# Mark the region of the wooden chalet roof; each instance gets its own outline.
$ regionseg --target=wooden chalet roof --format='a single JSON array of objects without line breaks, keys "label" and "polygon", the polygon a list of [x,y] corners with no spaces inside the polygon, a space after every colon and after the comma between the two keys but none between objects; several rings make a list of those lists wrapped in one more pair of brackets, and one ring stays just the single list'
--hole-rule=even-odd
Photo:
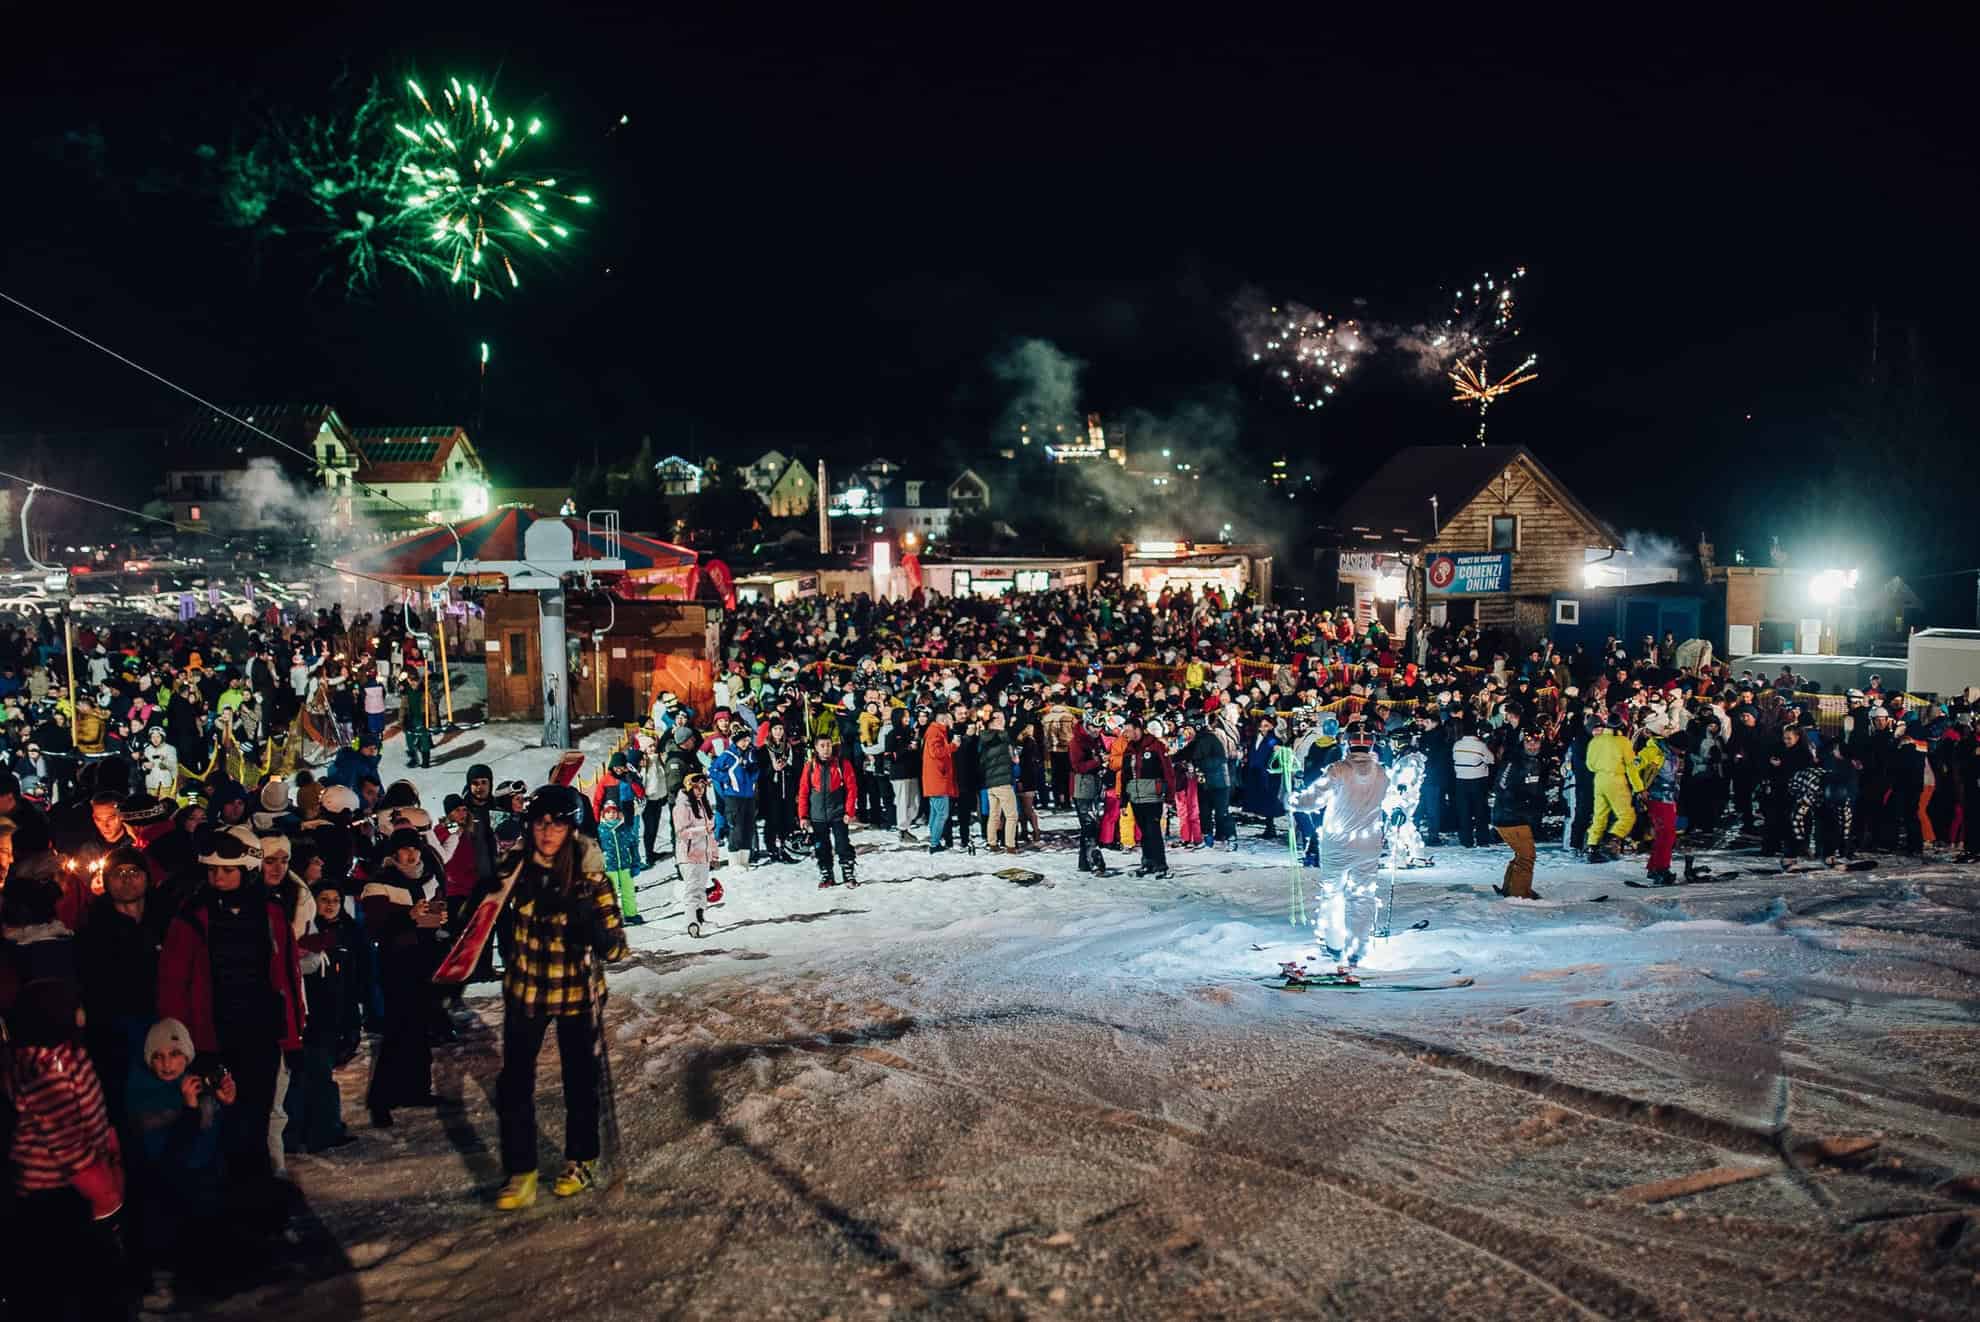
[{"label": "wooden chalet roof", "polygon": [[1427,543],[1434,540],[1432,497],[1436,497],[1435,521],[1445,524],[1480,497],[1504,471],[1520,462],[1527,464],[1598,541],[1609,546],[1623,546],[1621,535],[1606,521],[1587,507],[1524,446],[1510,445],[1487,446],[1411,446],[1398,450],[1341,504],[1327,523],[1340,532],[1364,528],[1382,538],[1400,538]]},{"label": "wooden chalet roof", "polygon": [[430,426],[369,427],[353,429],[354,444],[360,460],[356,478],[363,483],[410,483],[437,482],[444,476],[456,446],[465,440],[464,428],[453,424],[437,424]]}]

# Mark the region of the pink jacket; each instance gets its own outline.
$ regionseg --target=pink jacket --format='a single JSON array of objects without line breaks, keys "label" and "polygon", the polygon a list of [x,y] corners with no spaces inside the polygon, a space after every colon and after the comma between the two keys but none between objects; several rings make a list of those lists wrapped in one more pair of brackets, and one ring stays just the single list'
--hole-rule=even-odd
[{"label": "pink jacket", "polygon": [[684,862],[709,864],[715,861],[713,810],[708,816],[697,815],[691,805],[688,794],[684,791],[676,796],[673,811],[673,822],[677,844],[677,857]]}]

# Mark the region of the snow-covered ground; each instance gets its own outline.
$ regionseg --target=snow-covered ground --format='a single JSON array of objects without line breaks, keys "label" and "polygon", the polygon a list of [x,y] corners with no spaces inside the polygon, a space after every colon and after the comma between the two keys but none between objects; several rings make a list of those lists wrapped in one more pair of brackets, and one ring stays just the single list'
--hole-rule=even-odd
[{"label": "snow-covered ground", "polygon": [[[611,979],[618,1187],[512,1216],[492,1212],[499,999],[469,998],[480,1023],[438,1057],[437,1090],[456,1101],[293,1169],[317,1222],[306,1264],[222,1305],[222,1316],[490,1318],[549,1308],[595,1317],[1556,1317],[1972,1317],[1980,1283],[1973,1215],[1980,1187],[1980,871],[1935,862],[1784,876],[1743,856],[1701,859],[1740,877],[1671,891],[1626,888],[1640,861],[1590,867],[1543,849],[1535,904],[1492,895],[1508,851],[1441,849],[1435,867],[1398,878],[1394,937],[1377,945],[1372,968],[1473,981],[1452,991],[1277,991],[1263,979],[1313,944],[1289,919],[1286,849],[1248,841],[1238,854],[1172,851],[1169,881],[1084,877],[1074,869],[1069,817],[1047,819],[1048,849],[1014,858],[904,849],[890,831],[860,831],[862,887],[819,891],[810,863],[731,874],[714,933],[691,941],[661,872],[648,874],[634,961]],[[521,746],[534,729],[490,727],[453,736],[417,782],[435,804],[473,761],[535,782],[554,755]],[[556,1161],[561,1119],[553,1060],[540,1071],[545,1168]],[[342,1077],[350,1122],[361,1127],[361,1066]]]}]

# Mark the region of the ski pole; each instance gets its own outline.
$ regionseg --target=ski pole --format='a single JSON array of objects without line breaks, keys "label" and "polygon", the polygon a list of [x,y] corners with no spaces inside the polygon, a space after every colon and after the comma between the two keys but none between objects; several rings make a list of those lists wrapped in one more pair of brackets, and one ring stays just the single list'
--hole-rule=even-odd
[{"label": "ski pole", "polygon": [[1385,940],[1390,938],[1392,929],[1393,900],[1396,877],[1395,854],[1392,847],[1389,858],[1387,895],[1383,907],[1382,918],[1383,924],[1380,936]]},{"label": "ski pole", "polygon": [[592,994],[588,983],[595,967],[595,955],[587,952],[587,997],[592,1024],[598,1084],[601,1091],[602,1113],[604,1124],[604,1154],[612,1173],[612,1181],[615,1185],[623,1180],[620,1133],[616,1110],[616,1097],[612,1079],[605,1029],[602,996]]}]

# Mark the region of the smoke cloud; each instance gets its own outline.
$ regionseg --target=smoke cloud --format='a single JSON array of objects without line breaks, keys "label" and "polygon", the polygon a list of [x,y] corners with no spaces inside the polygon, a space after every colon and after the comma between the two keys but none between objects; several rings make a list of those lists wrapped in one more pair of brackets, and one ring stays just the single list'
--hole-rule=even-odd
[{"label": "smoke cloud", "polygon": [[232,478],[232,491],[245,509],[255,511],[254,525],[264,527],[285,527],[296,531],[317,533],[333,526],[337,512],[336,502],[325,488],[295,481],[274,458],[262,456],[250,459],[246,468]]},{"label": "smoke cloud", "polygon": [[1079,378],[1084,364],[1044,339],[1030,338],[1016,341],[990,361],[991,375],[1009,390],[1000,437],[1015,438],[1027,424],[1033,435],[1049,437],[1057,425],[1084,424],[1084,413],[1080,406]]},{"label": "smoke cloud", "polygon": [[1694,560],[1696,554],[1667,535],[1643,530],[1626,530],[1622,536],[1625,549],[1617,558],[1627,560],[1628,567],[1635,570],[1674,569],[1684,572]]},{"label": "smoke cloud", "polygon": [[[1090,545],[1106,539],[1213,539],[1228,522],[1235,537],[1259,537],[1263,474],[1257,458],[1240,451],[1240,405],[1234,390],[1219,388],[1192,395],[1166,411],[1140,407],[1102,414],[1108,447],[1126,446],[1127,467],[1102,457],[1051,466],[1036,480],[1044,498],[1026,501],[1024,515],[1048,521],[1072,545]],[[1027,423],[1034,437],[1052,438],[1060,425],[1084,432],[1089,407],[1080,390],[1082,363],[1051,342],[1034,338],[1017,341],[990,360],[989,371],[1007,393],[999,441],[1015,438]]]}]

